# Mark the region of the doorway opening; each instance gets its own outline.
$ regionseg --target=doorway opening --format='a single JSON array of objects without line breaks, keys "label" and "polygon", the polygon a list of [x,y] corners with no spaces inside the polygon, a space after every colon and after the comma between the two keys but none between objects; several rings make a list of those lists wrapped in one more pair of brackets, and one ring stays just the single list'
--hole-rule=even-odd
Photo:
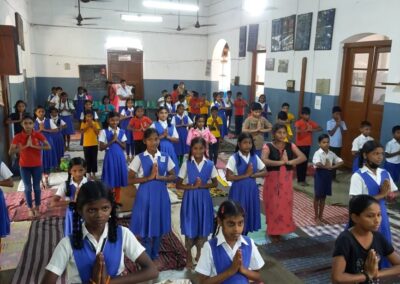
[{"label": "doorway opening", "polygon": [[211,76],[211,80],[218,83],[218,91],[226,92],[226,91],[230,90],[231,66],[231,58],[230,49],[228,44],[225,39],[220,39],[215,46],[213,52],[212,61]]}]

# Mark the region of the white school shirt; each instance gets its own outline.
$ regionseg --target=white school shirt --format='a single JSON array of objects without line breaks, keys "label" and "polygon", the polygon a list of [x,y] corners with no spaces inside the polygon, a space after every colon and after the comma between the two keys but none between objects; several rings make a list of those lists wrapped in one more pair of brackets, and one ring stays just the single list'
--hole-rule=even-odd
[{"label": "white school shirt", "polygon": [[368,141],[374,140],[375,139],[370,136],[365,136],[362,134],[360,135],[354,139],[352,143],[352,147],[351,151],[356,151],[356,152],[360,151],[364,144]]},{"label": "white school shirt", "polygon": [[75,94],[74,99],[72,100],[77,101],[78,100],[78,96],[81,98],[84,98],[84,100],[88,100],[88,97],[84,94],[79,95],[80,94]]},{"label": "white school shirt", "polygon": [[[83,121],[84,119],[85,110],[83,110],[83,111],[80,115],[80,120]],[[96,111],[93,111],[94,115],[94,120],[98,120],[98,115]]]},{"label": "white school shirt", "polygon": [[[55,195],[60,196],[62,199],[67,200],[68,200],[69,202],[70,198],[66,196],[66,183],[64,182],[62,182],[57,189]],[[83,178],[79,184],[74,181],[73,182],[73,178],[71,178],[70,185],[74,185],[76,188],[80,188],[83,184],[87,183],[87,179],[88,178],[84,177]]]},{"label": "white school shirt", "polygon": [[315,168],[317,168],[316,164],[320,163],[324,165],[325,165],[327,160],[329,160],[330,164],[330,165],[334,165],[344,161],[333,152],[329,150],[327,154],[324,150],[323,151],[320,147],[314,154],[313,159],[312,161]]},{"label": "white school shirt", "polygon": [[[203,247],[201,251],[201,255],[199,260],[196,266],[195,271],[203,275],[207,276],[212,277],[217,275],[213,257],[211,247],[209,243],[210,242],[206,242]],[[236,252],[240,247],[242,243],[249,245],[246,241],[242,236],[238,239],[233,248],[233,249],[229,246],[222,232],[222,229],[220,228],[219,232],[216,237],[217,237],[217,246],[223,245],[222,246],[227,254],[232,261]],[[252,251],[250,259],[249,270],[258,270],[262,268],[265,263],[252,239],[250,239],[252,248]]]},{"label": "white school shirt", "polygon": [[[105,129],[102,129],[99,134],[98,141],[103,143],[106,144],[108,143],[106,135],[106,133]],[[123,142],[127,141],[127,138],[125,134],[124,134],[121,139],[120,141]],[[118,137],[120,130],[120,129],[118,126],[116,132],[117,133],[117,137]],[[109,130],[113,132],[115,131],[110,127],[108,127],[108,131]]]},{"label": "white school shirt", "polygon": [[60,97],[57,95],[53,97],[50,101],[50,103],[55,104],[53,105],[57,105],[60,101]]},{"label": "white school shirt", "polygon": [[[129,165],[129,169],[135,172],[136,173],[136,177],[141,178],[145,175],[143,169],[139,155],[136,155],[133,160]],[[160,156],[161,156],[161,152],[157,150],[157,151],[154,156],[154,158],[147,150],[142,154],[145,156],[149,156],[153,163],[153,164],[157,163],[159,155]],[[168,161],[167,170],[168,172],[175,168],[175,163],[173,162],[171,157],[168,157]]]},{"label": "white school shirt", "polygon": [[[178,114],[175,115],[178,116],[181,120],[182,121],[184,120],[182,119],[186,116],[187,116],[188,120],[188,123],[186,124],[193,124],[193,122],[190,117],[186,115],[184,114],[181,116]],[[177,126],[176,125],[176,120],[174,115],[171,120],[171,125]]]},{"label": "white school shirt", "polygon": [[[56,106],[56,108],[60,110],[60,115],[63,116],[67,116],[72,115],[72,111],[75,109],[72,102],[68,100],[65,102],[59,101],[59,102]],[[66,110],[63,110],[64,107],[66,107]]]},{"label": "white school shirt", "polygon": [[[397,140],[393,138],[393,139],[389,141],[386,145],[385,150],[386,153],[394,153],[400,151],[400,144]],[[398,155],[393,157],[387,158],[386,159],[387,162],[395,164],[399,164],[400,162],[400,155]]]},{"label": "white school shirt", "polygon": [[[228,101],[230,100],[226,97],[227,98],[224,98],[225,107],[228,108],[232,108],[232,103]],[[232,97],[231,100],[232,102]]]},{"label": "white school shirt", "polygon": [[65,121],[61,119],[59,116],[55,116],[57,117],[52,117],[49,119],[53,121],[56,126],[57,124],[57,120],[60,118],[60,123],[60,127],[64,127],[62,126],[66,125]]},{"label": "white school shirt", "polygon": [[[67,268],[67,283],[82,283],[75,261],[71,244],[70,238],[67,236],[60,241],[56,247],[48,264],[45,269],[54,273],[60,277]],[[146,250],[139,242],[128,228],[122,226],[122,250],[120,262],[118,270],[118,276],[125,270],[124,259],[124,255],[134,262],[138,259],[138,257]],[[96,240],[93,235],[89,233],[84,224],[82,226],[83,240],[86,236],[96,250],[96,255],[100,252],[103,242],[108,236],[108,223],[106,223],[105,228],[98,242]]]},{"label": "white school shirt", "polygon": [[[57,125],[56,124],[53,119],[49,119],[50,123],[50,129],[58,129]],[[44,120],[40,120],[39,118],[36,118],[36,120],[40,125],[40,123],[44,123]],[[65,125],[65,122],[64,123]]]},{"label": "white school shirt", "polygon": [[188,105],[186,101],[186,100],[183,102],[181,102],[179,101],[175,103],[175,109],[177,109],[178,105],[182,104],[183,105],[185,110],[189,109],[188,108]]},{"label": "white school shirt", "polygon": [[[228,160],[226,168],[230,170],[231,170],[234,175],[238,175],[237,169],[236,160],[234,156],[236,154],[232,154]],[[264,169],[265,167],[265,165],[260,158],[256,155],[257,163],[257,167],[256,171],[259,171]],[[246,156],[245,156],[240,152],[242,151],[238,151],[239,156],[248,164],[250,160],[250,153]]]},{"label": "white school shirt", "polygon": [[[350,185],[349,195],[353,195],[368,194],[368,189],[362,177],[356,172],[352,174]],[[377,168],[376,175],[367,167],[363,166],[360,170],[362,174],[366,172],[376,181],[377,185],[381,183],[381,174],[383,170],[381,168]],[[398,190],[389,173],[389,175],[391,191],[396,191]]]},{"label": "white school shirt", "polygon": [[[158,122],[160,123],[164,130],[168,128],[168,123],[167,121],[163,121],[159,120]],[[173,128],[173,132],[172,137],[175,138],[179,139],[179,136],[177,131],[174,125],[172,125]],[[156,128],[156,127],[154,123],[152,123],[150,127],[151,128],[157,129]]]},{"label": "white school shirt", "polygon": [[[128,97],[132,96],[131,89],[133,88],[130,86],[126,85],[124,89],[122,86],[119,86],[117,90],[117,95],[120,96],[121,96],[126,99],[126,98],[130,98]],[[120,98],[119,102],[119,106],[121,107],[125,107],[126,103],[126,100],[121,100]]]},{"label": "white school shirt", "polygon": [[6,180],[12,177],[13,176],[12,172],[9,169],[4,162],[1,162],[0,169],[0,181]]},{"label": "white school shirt", "polygon": [[[330,146],[333,147],[339,148],[342,147],[342,132],[340,128],[337,128],[337,129],[333,135],[332,136],[328,134],[330,138]],[[327,131],[331,131],[336,126],[336,122],[334,119],[330,119],[332,120],[327,121]],[[341,121],[340,126],[344,129],[342,130],[347,130],[347,127],[344,121]]]},{"label": "white school shirt", "polygon": [[[121,113],[121,116],[127,116],[126,109],[125,108],[121,111],[120,115]],[[128,108],[128,110],[129,110],[131,114],[129,115],[133,117],[134,108],[132,107],[133,108]]]},{"label": "white school shirt", "polygon": [[[184,183],[188,184],[187,162],[187,159],[185,159],[180,169],[178,177],[182,179],[184,182]],[[198,170],[200,172],[205,164],[205,163],[207,160],[204,156],[203,157],[202,161],[198,164],[193,156],[192,158],[191,156],[191,161],[194,162],[194,163]],[[207,180],[207,183],[209,183],[211,179],[216,178],[218,175],[218,173],[214,165],[213,166],[211,174],[210,179]]]},{"label": "white school shirt", "polygon": [[[264,111],[264,107],[266,103],[257,102],[261,105],[262,109],[262,111]],[[267,113],[270,114],[272,113],[270,107],[268,103],[268,106]]]},{"label": "white school shirt", "polygon": [[[165,107],[169,110],[168,111],[169,114],[174,113],[173,111],[173,107],[171,103],[165,103]],[[176,113],[176,108],[175,111]]]}]

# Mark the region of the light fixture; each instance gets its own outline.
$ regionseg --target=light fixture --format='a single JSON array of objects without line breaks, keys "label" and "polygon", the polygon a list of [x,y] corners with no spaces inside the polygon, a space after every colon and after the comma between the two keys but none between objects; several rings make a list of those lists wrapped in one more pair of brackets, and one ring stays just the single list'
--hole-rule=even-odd
[{"label": "light fixture", "polygon": [[149,15],[143,15],[137,14],[139,15],[127,14],[122,14],[121,16],[121,20],[125,21],[144,22],[149,22],[158,23],[163,21],[163,19],[161,16]]},{"label": "light fixture", "polygon": [[166,1],[157,1],[145,0],[147,1],[143,1],[143,6],[149,8],[161,9],[166,10],[185,11],[192,12],[196,12],[200,9],[197,5],[181,3],[170,2]]},{"label": "light fixture", "polygon": [[245,0],[243,4],[243,9],[248,12],[252,15],[254,16],[262,14],[262,13],[265,9],[267,6],[267,0]]}]

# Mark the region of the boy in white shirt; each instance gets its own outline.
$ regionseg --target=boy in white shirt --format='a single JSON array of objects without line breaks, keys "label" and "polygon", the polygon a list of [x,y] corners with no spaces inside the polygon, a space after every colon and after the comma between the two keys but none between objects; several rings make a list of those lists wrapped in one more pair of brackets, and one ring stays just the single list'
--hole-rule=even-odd
[{"label": "boy in white shirt", "polygon": [[357,171],[359,168],[359,152],[363,146],[367,141],[373,140],[375,139],[370,136],[369,136],[371,132],[371,123],[368,121],[362,121],[360,126],[360,130],[361,134],[354,139],[352,143],[352,148],[351,150],[354,157],[352,171],[353,173]]},{"label": "boy in white shirt", "polygon": [[393,139],[390,140],[386,145],[385,149],[385,153],[386,161],[384,167],[390,174],[392,178],[395,183],[398,183],[400,179],[400,125],[397,125],[392,128]]}]

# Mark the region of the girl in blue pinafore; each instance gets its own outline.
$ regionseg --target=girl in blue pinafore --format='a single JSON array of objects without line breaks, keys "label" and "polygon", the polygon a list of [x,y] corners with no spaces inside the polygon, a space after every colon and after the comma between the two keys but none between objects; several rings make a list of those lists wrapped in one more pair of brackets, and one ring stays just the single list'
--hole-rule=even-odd
[{"label": "girl in blue pinafore", "polygon": [[242,284],[249,283],[249,279],[255,282],[262,282],[259,270],[264,266],[264,262],[253,240],[246,236],[241,235],[243,227],[245,213],[242,207],[237,202],[230,200],[226,200],[220,206],[217,213],[217,223],[214,230],[213,238],[204,244],[199,261],[195,269],[199,276],[200,283],[210,280],[216,283],[231,284]]},{"label": "girl in blue pinafore", "polygon": [[179,166],[182,165],[184,155],[188,153],[189,153],[189,147],[186,142],[187,141],[188,133],[188,127],[190,127],[193,123],[189,116],[184,114],[185,110],[184,109],[184,105],[180,103],[177,107],[177,113],[172,119],[170,123],[176,127],[178,133],[179,139],[178,143],[174,144],[175,151],[178,157],[179,161]]},{"label": "girl in blue pinafore", "polygon": [[64,155],[65,147],[64,138],[62,132],[63,129],[67,127],[66,123],[60,118],[58,114],[59,114],[58,109],[54,107],[50,107],[49,109],[50,117],[56,127],[57,127],[51,134],[57,155],[57,167],[60,165],[61,159]]},{"label": "girl in blue pinafore", "polygon": [[133,108],[134,103],[133,99],[129,98],[127,99],[126,100],[126,104],[125,108],[120,109],[120,113],[121,117],[120,124],[121,129],[123,129],[127,138],[126,145],[126,152],[128,161],[130,162],[134,155],[134,143],[132,131],[128,129],[128,126],[130,122],[131,118],[133,118],[134,114],[134,106]]},{"label": "girl in blue pinafore", "polygon": [[193,269],[193,263],[191,249],[195,244],[197,252],[196,259],[196,263],[200,257],[200,251],[208,237],[213,232],[213,222],[214,218],[213,205],[209,189],[214,188],[218,185],[217,177],[218,173],[212,161],[208,160],[206,155],[207,143],[202,137],[196,137],[191,141],[189,157],[182,165],[176,187],[185,190],[184,193],[180,215],[181,221],[181,232],[185,237],[185,243],[187,254],[187,261],[186,268]]},{"label": "girl in blue pinafore", "polygon": [[50,171],[54,169],[59,165],[57,161],[57,154],[51,133],[58,131],[57,127],[51,119],[45,118],[45,110],[42,106],[38,106],[35,110],[35,114],[36,118],[34,125],[34,130],[39,132],[43,134],[46,138],[48,142],[52,149],[46,151],[42,151],[42,161],[43,175],[45,179],[44,183],[45,187],[49,187],[49,180],[48,182]]},{"label": "girl in blue pinafore", "polygon": [[106,150],[103,164],[102,177],[102,181],[107,185],[114,190],[116,202],[120,204],[120,193],[121,187],[127,186],[128,182],[128,174],[124,150],[126,146],[125,143],[127,139],[124,130],[119,128],[118,126],[120,119],[119,114],[115,112],[110,112],[108,115],[108,122],[109,128],[101,130],[99,137],[100,149],[102,151]]},{"label": "girl in blue pinafore", "polygon": [[255,148],[251,134],[247,133],[241,133],[238,137],[236,153],[229,158],[227,165],[227,180],[233,182],[229,193],[229,198],[236,201],[241,204],[245,212],[245,227],[243,232],[245,236],[249,232],[258,231],[261,227],[259,189],[255,179],[258,177],[264,177],[266,173],[264,164],[261,160],[255,153]]},{"label": "girl in blue pinafore", "polygon": [[74,118],[79,121],[81,119],[81,115],[84,111],[84,109],[85,101],[88,99],[85,93],[84,92],[84,88],[80,86],[77,90],[77,93],[74,98],[74,105],[75,109]]},{"label": "girl in blue pinafore", "polygon": [[[0,187],[0,254],[1,252],[1,239],[5,237],[10,234],[10,222],[7,207],[3,193],[2,189]],[[5,163],[3,163],[0,159],[0,186],[12,187],[13,186],[12,173],[8,168]]]},{"label": "girl in blue pinafore", "polygon": [[[360,151],[359,168],[351,177],[350,189],[349,194],[352,195],[367,194],[372,196],[377,199],[380,205],[382,221],[378,231],[382,234],[389,243],[392,243],[391,236],[390,225],[385,202],[387,198],[389,199],[394,198],[397,194],[397,187],[394,183],[390,175],[386,170],[379,168],[379,165],[382,163],[384,154],[384,147],[378,142],[373,140],[365,143]],[[390,265],[388,260],[384,258],[383,267],[389,267]]]},{"label": "girl in blue pinafore", "polygon": [[216,106],[218,109],[218,115],[222,120],[223,123],[221,129],[221,137],[222,139],[228,134],[227,121],[225,109],[225,104],[222,98],[223,97],[223,93],[221,92],[216,95],[214,102],[211,106],[211,107]]},{"label": "girl in blue pinafore", "polygon": [[73,211],[70,205],[70,202],[76,202],[76,197],[82,185],[87,182],[87,178],[85,177],[86,171],[86,161],[79,157],[75,157],[70,160],[68,167],[68,177],[65,183],[62,183],[59,187],[50,204],[53,207],[67,207],[66,211],[64,227],[64,236],[69,236],[73,231]]},{"label": "girl in blue pinafore", "polygon": [[140,236],[148,254],[153,260],[159,257],[159,249],[162,236],[170,232],[171,228],[171,207],[170,200],[167,188],[167,182],[175,181],[175,165],[171,158],[166,153],[158,151],[160,140],[158,133],[154,128],[147,128],[144,133],[144,137],[143,141],[146,146],[146,151],[135,156],[129,167],[129,177],[135,184],[139,184],[132,210],[132,216],[130,226],[130,230],[136,235]]},{"label": "girl in blue pinafore", "polygon": [[173,143],[178,143],[179,139],[179,136],[175,126],[171,125],[170,121],[168,119],[168,110],[164,107],[160,107],[157,112],[157,121],[153,123],[150,127],[155,129],[159,135],[160,141],[160,152],[164,152],[170,156],[175,165],[175,173],[179,173],[179,161],[177,157]]}]

